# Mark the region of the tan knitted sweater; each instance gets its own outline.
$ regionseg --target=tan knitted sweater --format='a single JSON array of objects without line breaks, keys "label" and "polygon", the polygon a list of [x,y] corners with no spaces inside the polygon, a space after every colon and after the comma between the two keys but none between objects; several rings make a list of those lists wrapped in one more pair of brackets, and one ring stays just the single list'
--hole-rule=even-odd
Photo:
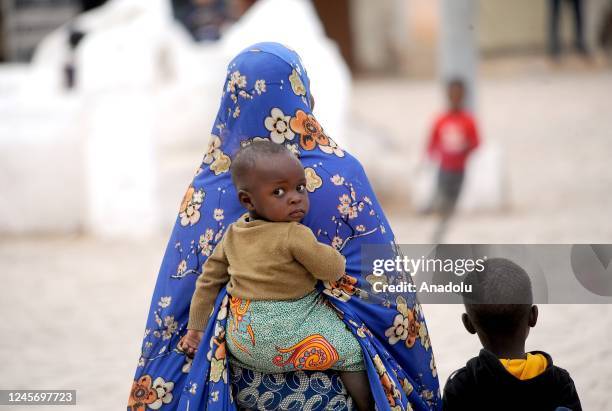
[{"label": "tan knitted sweater", "polygon": [[241,220],[229,226],[224,236],[204,265],[202,274],[198,277],[190,309],[188,329],[204,330],[219,291],[228,282],[227,291],[233,297],[256,300],[287,300],[301,298],[313,290],[317,280],[330,281],[337,281],[345,273],[345,258],[331,246],[319,243],[310,228],[295,222],[268,222],[261,220],[247,221]]}]

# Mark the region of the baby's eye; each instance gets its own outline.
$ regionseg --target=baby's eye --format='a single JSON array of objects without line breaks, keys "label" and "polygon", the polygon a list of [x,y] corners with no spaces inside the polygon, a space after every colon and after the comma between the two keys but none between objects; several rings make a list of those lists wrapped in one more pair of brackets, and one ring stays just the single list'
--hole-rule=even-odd
[{"label": "baby's eye", "polygon": [[301,184],[297,186],[296,189],[298,193],[303,193],[305,191],[306,187],[304,184]]},{"label": "baby's eye", "polygon": [[280,188],[276,188],[273,192],[273,195],[279,197],[281,197],[285,193],[284,189]]}]

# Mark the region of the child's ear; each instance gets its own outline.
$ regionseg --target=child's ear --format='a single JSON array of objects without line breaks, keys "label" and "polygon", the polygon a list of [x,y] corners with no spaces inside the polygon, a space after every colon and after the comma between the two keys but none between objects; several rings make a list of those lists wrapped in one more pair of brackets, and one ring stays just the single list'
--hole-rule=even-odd
[{"label": "child's ear", "polygon": [[465,328],[470,334],[476,334],[476,329],[471,321],[467,313],[463,313],[462,316],[462,321]]},{"label": "child's ear", "polygon": [[243,190],[239,190],[238,193],[238,198],[240,203],[249,211],[254,211],[255,209],[254,204],[253,206],[252,200],[250,195],[247,191]]},{"label": "child's ear", "polygon": [[532,305],[530,310],[528,322],[529,327],[533,327],[536,325],[538,317],[538,309],[537,305]]}]

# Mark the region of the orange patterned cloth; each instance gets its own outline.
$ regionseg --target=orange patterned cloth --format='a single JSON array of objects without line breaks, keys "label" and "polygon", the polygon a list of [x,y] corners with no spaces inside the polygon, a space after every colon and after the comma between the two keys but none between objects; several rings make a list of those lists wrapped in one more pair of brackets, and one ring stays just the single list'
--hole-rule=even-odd
[{"label": "orange patterned cloth", "polygon": [[230,302],[230,311],[226,329],[227,344],[231,355],[243,366],[257,371],[274,373],[303,370],[324,370],[331,369],[345,371],[357,371],[365,369],[362,351],[357,339],[329,305],[320,296],[317,290],[300,299],[281,301],[254,301],[231,297]]}]

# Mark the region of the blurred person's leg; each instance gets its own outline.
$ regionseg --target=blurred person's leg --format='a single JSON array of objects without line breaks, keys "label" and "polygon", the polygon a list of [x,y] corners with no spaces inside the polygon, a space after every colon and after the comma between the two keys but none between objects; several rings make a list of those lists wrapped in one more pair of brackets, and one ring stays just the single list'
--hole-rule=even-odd
[{"label": "blurred person's leg", "polygon": [[583,10],[583,4],[582,0],[572,0],[573,9],[574,17],[574,46],[577,51],[582,54],[586,54],[587,51],[584,40],[584,33]]},{"label": "blurred person's leg", "polygon": [[464,177],[464,171],[452,171],[440,169],[438,180],[439,204],[437,204],[441,217],[433,236],[432,243],[437,244],[441,243],[451,218],[454,213],[457,201],[460,194]]},{"label": "blurred person's leg", "polygon": [[559,32],[560,14],[561,0],[549,0],[549,51],[552,57],[558,57],[560,53],[560,37]]}]

